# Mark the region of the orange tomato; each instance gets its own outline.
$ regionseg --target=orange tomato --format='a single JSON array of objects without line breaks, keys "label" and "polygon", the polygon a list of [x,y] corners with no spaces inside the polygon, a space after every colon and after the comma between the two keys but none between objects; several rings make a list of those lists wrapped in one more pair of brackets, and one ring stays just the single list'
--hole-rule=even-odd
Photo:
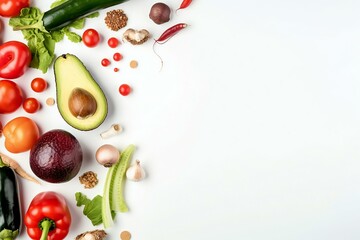
[{"label": "orange tomato", "polygon": [[40,135],[38,127],[36,123],[32,119],[25,117],[17,117],[6,123],[3,129],[3,134],[5,138],[5,148],[10,152],[15,153],[19,153],[24,152],[30,150],[37,141]]}]

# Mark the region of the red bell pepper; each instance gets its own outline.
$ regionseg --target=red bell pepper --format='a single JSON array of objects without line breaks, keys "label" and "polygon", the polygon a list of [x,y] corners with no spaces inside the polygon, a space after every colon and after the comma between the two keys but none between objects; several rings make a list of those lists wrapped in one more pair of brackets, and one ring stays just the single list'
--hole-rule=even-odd
[{"label": "red bell pepper", "polygon": [[71,223],[71,215],[65,199],[61,194],[51,191],[50,191],[40,193],[34,197],[25,215],[24,222],[27,229],[27,233],[32,240],[63,240],[67,235],[69,231]]},{"label": "red bell pepper", "polygon": [[8,41],[1,45],[0,46],[0,78],[14,79],[19,77],[23,75],[28,68],[32,59],[31,51],[27,45],[21,42],[17,41]]}]

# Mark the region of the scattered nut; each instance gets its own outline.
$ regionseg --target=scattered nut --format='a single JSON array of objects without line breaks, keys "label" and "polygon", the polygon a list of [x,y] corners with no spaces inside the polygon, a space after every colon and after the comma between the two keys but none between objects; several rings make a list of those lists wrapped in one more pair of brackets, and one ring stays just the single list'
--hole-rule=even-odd
[{"label": "scattered nut", "polygon": [[120,235],[121,240],[130,240],[131,238],[131,233],[128,231],[122,231]]},{"label": "scattered nut", "polygon": [[133,68],[137,68],[138,64],[139,63],[135,60],[131,60],[133,61],[130,61],[130,67]]},{"label": "scattered nut", "polygon": [[55,103],[55,99],[51,97],[50,97],[46,99],[46,104],[49,106],[53,106]]},{"label": "scattered nut", "polygon": [[138,45],[142,44],[148,40],[150,36],[150,34],[146,29],[136,30],[129,28],[124,32],[123,37],[124,39],[134,45]]},{"label": "scattered nut", "polygon": [[97,174],[91,171],[87,171],[89,172],[85,172],[82,176],[79,177],[80,183],[85,185],[85,188],[91,188],[95,187],[98,182],[97,175]]},{"label": "scattered nut", "polygon": [[105,22],[105,23],[107,26],[109,28],[114,31],[117,31],[127,25],[128,18],[124,11],[120,9],[115,9],[117,10],[113,10],[106,13]]}]

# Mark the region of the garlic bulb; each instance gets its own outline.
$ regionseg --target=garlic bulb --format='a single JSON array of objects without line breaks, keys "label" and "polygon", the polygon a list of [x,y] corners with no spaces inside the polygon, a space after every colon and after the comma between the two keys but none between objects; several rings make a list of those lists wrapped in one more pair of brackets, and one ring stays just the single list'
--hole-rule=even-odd
[{"label": "garlic bulb", "polygon": [[145,178],[146,174],[143,168],[141,167],[140,162],[139,160],[136,160],[136,163],[131,166],[127,169],[126,174],[127,179],[131,180],[132,181],[140,181]]}]

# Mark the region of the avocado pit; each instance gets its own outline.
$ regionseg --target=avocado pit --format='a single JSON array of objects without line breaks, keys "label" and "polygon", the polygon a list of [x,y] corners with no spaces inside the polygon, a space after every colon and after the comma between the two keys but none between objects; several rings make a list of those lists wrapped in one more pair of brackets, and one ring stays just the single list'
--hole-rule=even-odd
[{"label": "avocado pit", "polygon": [[81,88],[76,88],[71,91],[70,96],[68,102],[68,106],[70,111],[73,116],[79,119],[85,119],[94,115],[97,109],[97,104],[96,100],[92,94],[86,90]]}]

